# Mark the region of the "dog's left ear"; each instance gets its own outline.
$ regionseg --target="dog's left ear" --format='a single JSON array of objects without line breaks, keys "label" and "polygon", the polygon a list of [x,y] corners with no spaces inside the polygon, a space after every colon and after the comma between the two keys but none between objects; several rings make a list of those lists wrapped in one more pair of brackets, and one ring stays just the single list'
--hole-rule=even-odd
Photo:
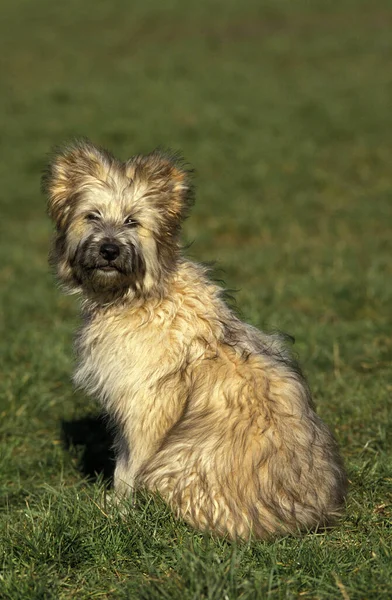
[{"label": "dog's left ear", "polygon": [[69,211],[75,202],[77,193],[98,179],[105,180],[112,164],[114,159],[109,153],[98,148],[87,140],[76,140],[71,144],[55,150],[42,178],[42,188],[48,199],[48,211],[51,218],[55,221],[57,228],[61,229],[64,225]]},{"label": "dog's left ear", "polygon": [[180,223],[187,215],[193,203],[194,191],[192,180],[193,170],[189,167],[178,153],[167,152],[160,150],[156,150],[147,155],[134,157],[126,163],[126,172],[128,177],[138,183],[146,184],[147,189],[142,198],[148,203],[153,203],[160,213],[162,218],[174,222]]}]

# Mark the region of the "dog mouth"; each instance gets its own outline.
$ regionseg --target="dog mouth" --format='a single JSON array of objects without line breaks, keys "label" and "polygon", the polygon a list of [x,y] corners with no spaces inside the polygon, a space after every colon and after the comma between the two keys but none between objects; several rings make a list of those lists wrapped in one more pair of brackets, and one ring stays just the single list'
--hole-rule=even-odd
[{"label": "dog mouth", "polygon": [[96,267],[97,270],[105,272],[119,272],[119,268],[114,265],[107,264],[109,265],[105,265]]},{"label": "dog mouth", "polygon": [[100,264],[88,267],[85,269],[91,273],[97,272],[100,272],[108,274],[124,274],[124,270],[117,265],[112,263],[106,263],[108,264],[104,264],[100,265]]}]

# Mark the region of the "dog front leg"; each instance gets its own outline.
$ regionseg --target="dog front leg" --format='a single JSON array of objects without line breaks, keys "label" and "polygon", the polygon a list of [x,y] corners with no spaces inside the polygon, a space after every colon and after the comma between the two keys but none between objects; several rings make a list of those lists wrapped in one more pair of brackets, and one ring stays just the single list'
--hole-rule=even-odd
[{"label": "dog front leg", "polygon": [[116,434],[115,445],[116,451],[116,464],[114,474],[114,479],[113,483],[116,496],[120,498],[125,498],[130,496],[134,488],[135,471],[133,467],[133,462],[130,451],[129,444],[123,432],[120,427]]},{"label": "dog front leg", "polygon": [[117,496],[122,497],[126,497],[130,496],[134,488],[134,471],[129,463],[130,461],[123,456],[119,456],[117,459],[116,464],[114,475],[114,490]]}]

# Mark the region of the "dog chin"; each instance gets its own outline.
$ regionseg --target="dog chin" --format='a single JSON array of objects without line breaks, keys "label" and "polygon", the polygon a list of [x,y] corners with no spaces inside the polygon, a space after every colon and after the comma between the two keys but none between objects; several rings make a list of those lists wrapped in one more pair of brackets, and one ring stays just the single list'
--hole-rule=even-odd
[{"label": "dog chin", "polygon": [[113,275],[120,275],[120,272],[116,268],[108,266],[104,266],[96,269],[97,274],[102,275],[108,276]]},{"label": "dog chin", "polygon": [[93,270],[83,274],[82,279],[85,287],[92,287],[97,291],[98,289],[105,290],[109,288],[114,291],[116,289],[122,289],[130,285],[132,278],[119,271],[119,270],[113,267],[104,266]]}]

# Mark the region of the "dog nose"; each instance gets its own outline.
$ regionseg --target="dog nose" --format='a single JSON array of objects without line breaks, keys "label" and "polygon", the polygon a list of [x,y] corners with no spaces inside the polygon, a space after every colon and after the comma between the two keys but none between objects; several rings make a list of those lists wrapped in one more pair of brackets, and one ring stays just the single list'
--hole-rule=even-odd
[{"label": "dog nose", "polygon": [[100,250],[100,255],[105,259],[109,261],[113,261],[114,260],[118,257],[120,253],[120,249],[119,248],[116,244],[110,243],[105,243],[101,245]]}]

